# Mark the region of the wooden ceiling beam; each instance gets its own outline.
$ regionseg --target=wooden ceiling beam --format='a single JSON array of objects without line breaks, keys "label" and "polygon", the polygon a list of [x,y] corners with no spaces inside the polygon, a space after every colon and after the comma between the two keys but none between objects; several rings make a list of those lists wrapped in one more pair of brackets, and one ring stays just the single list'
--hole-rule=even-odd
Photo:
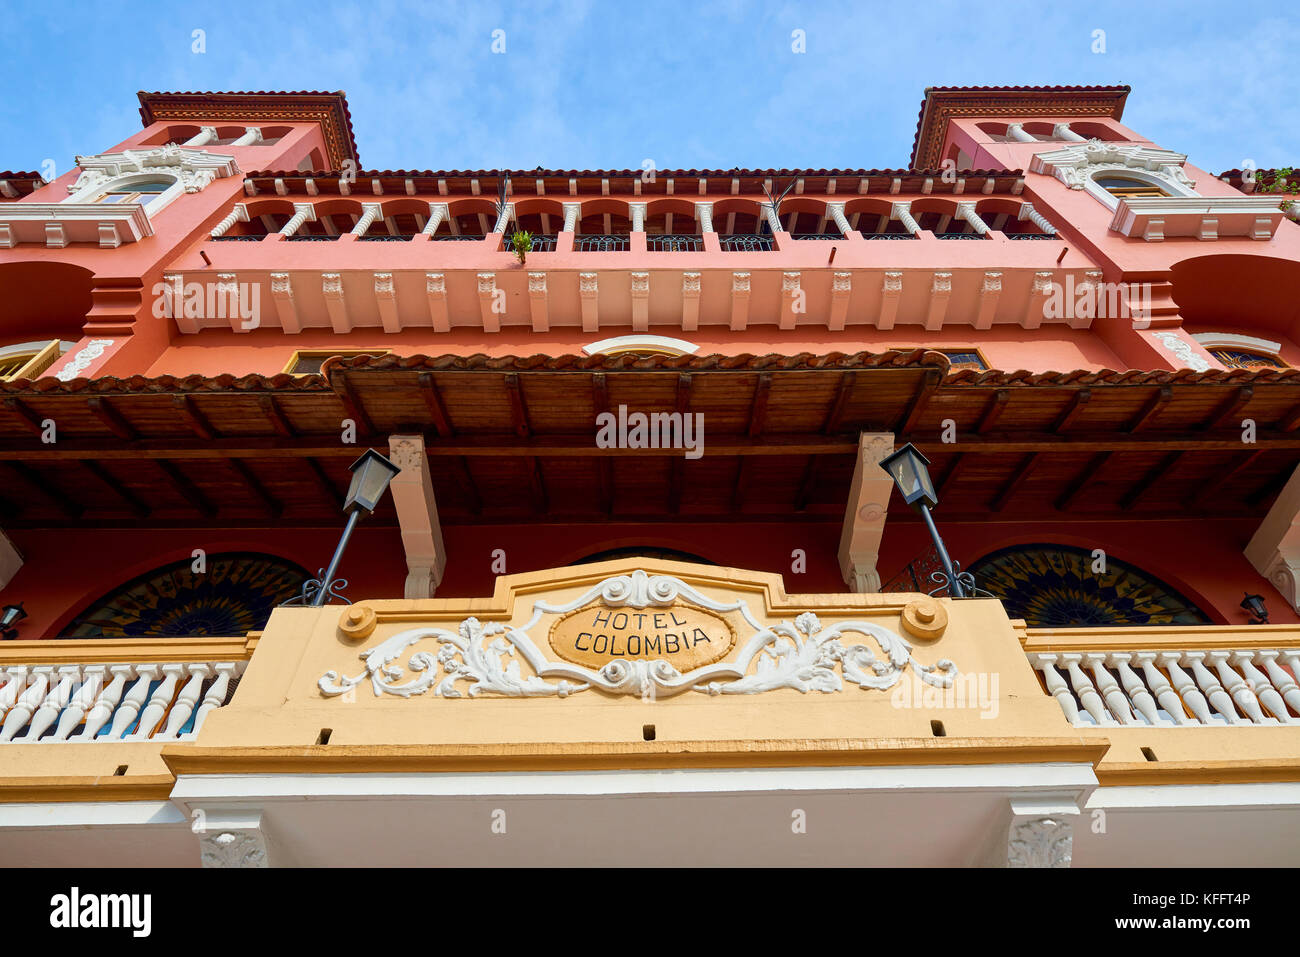
[{"label": "wooden ceiling beam", "polygon": [[936,370],[927,370],[920,383],[907,409],[891,431],[896,436],[901,438],[909,434],[924,411],[929,399],[937,390],[942,379],[942,374]]},{"label": "wooden ceiling beam", "polygon": [[794,507],[796,512],[802,512],[806,511],[813,490],[818,477],[820,458],[815,455],[810,455],[801,480]]},{"label": "wooden ceiling beam", "polygon": [[1121,509],[1128,512],[1167,475],[1174,469],[1186,453],[1182,451],[1168,453],[1154,468],[1150,470],[1124,494],[1119,503]]},{"label": "wooden ceiling beam", "polygon": [[823,434],[829,435],[839,431],[841,422],[850,397],[855,380],[855,373],[851,371],[842,372],[836,388],[836,392],[823,427]]},{"label": "wooden ceiling beam", "polygon": [[216,433],[204,415],[198,410],[192,396],[178,394],[173,396],[173,403],[177,411],[197,437],[206,440],[210,440],[216,437]]},{"label": "wooden ceiling beam", "polygon": [[79,463],[102,484],[106,486],[125,502],[128,506],[138,517],[143,518],[151,514],[152,509],[147,505],[130,490],[114,477],[95,460],[83,460]]},{"label": "wooden ceiling beam", "polygon": [[751,414],[747,434],[751,438],[760,436],[764,426],[772,385],[773,378],[771,372],[764,372],[759,375],[754,397],[751,407]]},{"label": "wooden ceiling beam", "polygon": [[[465,457],[457,456],[449,459],[447,463],[453,475],[454,480],[458,489],[465,499],[467,508],[472,515],[479,515],[482,511],[482,501]],[[438,467],[431,463],[431,468]]]},{"label": "wooden ceiling beam", "polygon": [[1127,432],[1134,434],[1141,432],[1149,427],[1172,398],[1172,388],[1168,386],[1161,386],[1158,390],[1145,404],[1128,426]]},{"label": "wooden ceiling beam", "polygon": [[261,502],[270,517],[274,519],[279,519],[285,510],[283,504],[271,494],[253,472],[245,461],[233,458],[228,460],[230,467],[237,473],[252,492]]},{"label": "wooden ceiling beam", "polygon": [[438,435],[444,439],[454,435],[455,431],[452,425],[443,400],[432,373],[424,372],[419,374],[418,381],[421,397],[425,404]]},{"label": "wooden ceiling beam", "polygon": [[277,435],[284,438],[295,438],[297,434],[284,415],[274,395],[260,395],[258,399],[258,404]]},{"label": "wooden ceiling beam", "polygon": [[1065,432],[1085,410],[1092,397],[1092,392],[1088,389],[1080,389],[1074,393],[1072,400],[1053,426],[1052,431],[1058,434]]},{"label": "wooden ceiling beam", "polygon": [[4,463],[20,482],[29,486],[51,503],[69,519],[79,519],[86,510],[55,485],[48,476],[38,473],[25,462],[17,461]]},{"label": "wooden ceiling beam", "polygon": [[42,417],[33,412],[22,400],[15,397],[4,397],[4,406],[18,416],[24,428],[37,438],[41,438],[45,432]]},{"label": "wooden ceiling beam", "polygon": [[993,511],[1000,512],[1030,476],[1034,469],[1039,465],[1042,460],[1044,453],[1040,452],[1029,453],[1021,460],[1011,478],[1000,490],[995,497],[991,505]]},{"label": "wooden ceiling beam", "polygon": [[1092,482],[1111,457],[1113,453],[1109,451],[1103,451],[1093,456],[1084,467],[1078,476],[1071,482],[1062,495],[1057,498],[1055,504],[1056,509],[1060,511],[1069,511],[1079,496]]},{"label": "wooden ceiling beam", "polygon": [[976,429],[977,433],[984,434],[990,432],[1005,410],[1009,400],[1010,391],[1006,390],[997,390],[991,398],[981,417]]},{"label": "wooden ceiling beam", "polygon": [[1239,415],[1255,394],[1252,386],[1246,385],[1237,389],[1233,395],[1228,396],[1212,414],[1204,426],[1205,430],[1210,432],[1225,428],[1232,427],[1240,429],[1241,425]]},{"label": "wooden ceiling beam", "polygon": [[217,508],[188,477],[180,470],[178,466],[168,459],[160,458],[154,460],[157,467],[161,470],[178,493],[206,518],[214,518],[217,512]]},{"label": "wooden ceiling beam", "polygon": [[335,380],[338,387],[338,396],[344,407],[346,417],[352,419],[357,427],[358,437],[367,436],[373,436],[378,433],[373,423],[346,376],[339,375]]},{"label": "wooden ceiling beam", "polygon": [[972,455],[968,454],[957,454],[936,487],[936,494],[941,502],[950,490],[951,491],[960,475],[971,465]]},{"label": "wooden ceiling beam", "polygon": [[314,479],[325,493],[335,509],[341,510],[344,502],[344,496],[325,472],[320,463],[313,457],[306,457],[304,461]]},{"label": "wooden ceiling beam", "polygon": [[1186,501],[1188,509],[1198,507],[1217,493],[1219,489],[1238,476],[1255,466],[1264,452],[1256,451],[1240,461],[1232,467],[1226,470],[1220,470],[1208,481],[1198,487]]},{"label": "wooden ceiling beam", "polygon": [[106,397],[93,396],[86,399],[87,405],[94,416],[119,439],[127,441],[134,440],[137,436],[136,432],[126,421]]},{"label": "wooden ceiling beam", "polygon": [[512,426],[516,435],[522,439],[528,438],[531,433],[525,400],[523,396],[519,375],[515,373],[505,373],[504,382],[511,412]]}]

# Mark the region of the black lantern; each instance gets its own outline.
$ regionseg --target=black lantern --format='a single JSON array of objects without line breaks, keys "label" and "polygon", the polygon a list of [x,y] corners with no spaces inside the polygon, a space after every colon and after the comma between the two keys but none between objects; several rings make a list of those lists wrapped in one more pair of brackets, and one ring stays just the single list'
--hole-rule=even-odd
[{"label": "black lantern", "polygon": [[28,616],[21,602],[4,606],[2,615],[0,615],[0,634],[6,640],[14,640],[17,635],[16,624]]},{"label": "black lantern", "polygon": [[328,566],[320,575],[319,579],[310,579],[304,583],[301,594],[283,603],[287,605],[301,604],[314,607],[323,606],[332,596],[347,601],[335,588],[345,588],[347,583],[345,579],[336,579],[335,575],[353,530],[363,513],[372,513],[387,490],[393,478],[401,469],[373,449],[369,449],[350,466],[352,478],[343,508],[347,515],[347,522]]},{"label": "black lantern", "polygon": [[970,573],[962,573],[950,558],[929,511],[939,503],[928,469],[928,460],[911,443],[907,443],[878,463],[890,476],[905,502],[919,510],[929,530],[944,571],[933,573],[932,579],[947,587],[952,598],[967,598],[966,587],[974,589],[974,581]]},{"label": "black lantern", "polygon": [[344,510],[350,513],[359,508],[363,508],[368,512],[373,512],[389,485],[392,479],[400,470],[397,466],[373,449],[369,449],[349,467],[352,474],[351,482],[344,505]]},{"label": "black lantern", "polygon": [[928,469],[929,462],[913,444],[907,443],[878,463],[891,477],[907,505],[914,506],[919,503],[932,508],[938,504],[937,497]]},{"label": "black lantern", "polygon": [[1247,623],[1252,625],[1268,624],[1269,614],[1265,604],[1263,596],[1256,594],[1246,594],[1239,606],[1247,611],[1253,616]]}]

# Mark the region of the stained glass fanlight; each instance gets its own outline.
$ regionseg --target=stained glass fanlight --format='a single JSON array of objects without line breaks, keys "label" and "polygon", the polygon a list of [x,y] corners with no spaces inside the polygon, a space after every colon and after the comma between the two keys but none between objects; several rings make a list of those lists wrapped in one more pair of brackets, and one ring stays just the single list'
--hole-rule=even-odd
[{"label": "stained glass fanlight", "polygon": [[267,555],[255,553],[224,553],[208,555],[200,572],[189,559],[158,568],[118,588],[91,604],[64,629],[63,637],[88,638],[219,637],[240,636],[263,627],[275,606],[298,591],[308,574],[295,564]]},{"label": "stained glass fanlight", "polygon": [[1180,625],[1210,624],[1211,620],[1197,606],[1171,586],[1129,564],[1107,555],[1103,557],[1089,550],[1064,545],[1028,544],[998,550],[974,563],[969,569],[981,586],[1003,601],[1009,618],[1024,618],[1031,626],[1046,627],[1095,626]]}]

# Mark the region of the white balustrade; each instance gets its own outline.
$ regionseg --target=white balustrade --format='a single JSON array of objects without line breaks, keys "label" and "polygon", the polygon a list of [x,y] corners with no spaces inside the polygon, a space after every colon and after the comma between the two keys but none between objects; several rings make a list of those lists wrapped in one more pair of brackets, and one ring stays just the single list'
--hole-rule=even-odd
[{"label": "white balustrade", "polygon": [[1030,652],[1030,663],[1042,674],[1047,691],[1058,701],[1067,720],[1074,726],[1146,725],[1155,727],[1249,725],[1300,725],[1300,685],[1296,678],[1300,655],[1297,650],[1223,650],[1204,651]]},{"label": "white balustrade", "polygon": [[211,663],[195,662],[156,664],[108,664],[45,666],[9,666],[0,675],[0,744],[172,741],[193,739],[210,713],[228,702],[232,684],[244,673],[245,661]]}]

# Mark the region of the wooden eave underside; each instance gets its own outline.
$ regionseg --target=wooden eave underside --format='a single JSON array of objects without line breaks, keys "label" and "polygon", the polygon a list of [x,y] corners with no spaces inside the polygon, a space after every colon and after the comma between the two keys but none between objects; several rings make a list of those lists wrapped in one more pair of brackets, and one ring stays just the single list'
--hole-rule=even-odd
[{"label": "wooden eave underside", "polygon": [[[1300,375],[1239,373],[946,374],[946,359],[919,351],[868,356],[613,358],[364,357],[328,363],[324,376],[15,382],[0,384],[0,522],[9,527],[156,525],[335,525],[351,462],[366,446],[386,447],[388,435],[418,433],[425,437],[443,523],[638,521],[840,521],[849,491],[858,432],[890,431],[921,446],[931,460],[945,520],[1014,521],[1260,516],[1300,460]],[[606,450],[595,447],[596,415],[623,405],[631,411],[702,413],[705,456],[687,461],[680,449]],[[1241,420],[1256,422],[1256,442],[1243,444]],[[356,445],[341,442],[345,419],[356,422]],[[373,521],[395,524],[391,504],[385,502]],[[57,442],[40,441],[47,419],[57,424]],[[940,441],[947,419],[956,426],[956,442]],[[890,520],[915,520],[899,507]]]}]

